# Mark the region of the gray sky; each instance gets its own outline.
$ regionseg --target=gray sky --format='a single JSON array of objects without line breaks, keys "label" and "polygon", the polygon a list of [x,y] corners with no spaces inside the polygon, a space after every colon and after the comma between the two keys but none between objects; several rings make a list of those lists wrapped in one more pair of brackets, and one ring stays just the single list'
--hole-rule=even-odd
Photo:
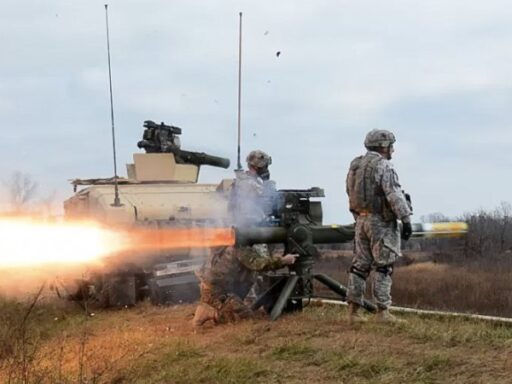
[{"label": "gray sky", "polygon": [[[481,208],[492,209],[502,201],[511,201],[512,131],[512,9],[507,1],[355,1],[211,1],[115,0],[109,2],[114,96],[119,161],[122,175],[141,136],[143,120],[163,121],[183,127],[182,148],[228,157],[236,164],[236,126],[238,11],[244,11],[243,102],[243,153],[259,147],[273,156],[272,175],[280,188],[305,188],[318,185],[326,189],[324,207],[326,222],[350,222],[343,182],[350,159],[364,152],[362,144],[366,132],[374,128],[390,129],[398,136],[394,163],[403,186],[412,194],[416,218],[435,211],[454,216]],[[0,2],[0,120],[2,127],[0,178],[6,179],[15,170],[27,171],[39,180],[43,194],[56,190],[59,200],[72,194],[66,179],[112,175],[104,1],[83,0],[7,1]],[[212,182],[232,176],[232,172],[203,167],[201,181]]]}]

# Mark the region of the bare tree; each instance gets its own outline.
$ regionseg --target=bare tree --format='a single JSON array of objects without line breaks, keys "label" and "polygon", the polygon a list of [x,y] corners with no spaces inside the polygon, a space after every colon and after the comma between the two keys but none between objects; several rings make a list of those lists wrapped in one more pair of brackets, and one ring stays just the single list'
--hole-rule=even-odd
[{"label": "bare tree", "polygon": [[512,222],[512,205],[507,202],[501,202],[500,206],[496,209],[494,213],[495,219],[501,223],[501,228],[499,228],[499,237],[500,251],[502,252],[507,250],[512,244],[511,226]]},{"label": "bare tree", "polygon": [[474,256],[487,258],[498,257],[504,253],[512,250],[512,208],[511,203],[503,202],[493,211],[487,212],[483,210],[470,214],[465,214],[464,219],[469,224],[469,231],[466,237],[466,243],[465,248],[466,252],[466,256],[474,257]]},{"label": "bare tree", "polygon": [[9,179],[3,182],[4,186],[7,190],[9,202],[12,209],[16,212],[20,212],[24,210],[29,202],[36,196],[38,188],[38,184],[30,174],[19,171],[14,171]]},{"label": "bare tree", "polygon": [[41,210],[41,214],[45,216],[46,217],[51,217],[54,206],[56,200],[57,194],[56,190],[52,190],[52,191],[45,195],[41,198],[38,201],[38,206],[39,204]]},{"label": "bare tree", "polygon": [[450,220],[450,219],[442,213],[438,212],[434,212],[420,217],[420,221],[424,223],[447,222],[451,221]]}]

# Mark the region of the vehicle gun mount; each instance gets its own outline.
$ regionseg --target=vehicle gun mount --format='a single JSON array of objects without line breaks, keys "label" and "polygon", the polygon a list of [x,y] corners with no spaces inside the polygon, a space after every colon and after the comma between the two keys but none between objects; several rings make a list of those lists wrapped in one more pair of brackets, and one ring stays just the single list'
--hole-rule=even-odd
[{"label": "vehicle gun mount", "polygon": [[182,133],[182,129],[178,127],[164,124],[164,122],[158,124],[150,120],[146,120],[143,125],[145,129],[143,135],[143,139],[137,143],[138,147],[143,149],[148,153],[173,153],[177,164],[207,165],[229,169],[230,163],[230,159],[210,155],[203,152],[198,152],[186,151],[181,149],[181,143],[179,135]]},{"label": "vehicle gun mount", "polygon": [[173,149],[180,149],[181,145],[180,139],[178,135],[182,135],[182,129],[178,127],[167,125],[162,122],[158,124],[150,120],[146,120],[143,124],[144,129],[143,139],[137,143],[137,146],[144,149],[148,153],[161,153],[172,152]]}]

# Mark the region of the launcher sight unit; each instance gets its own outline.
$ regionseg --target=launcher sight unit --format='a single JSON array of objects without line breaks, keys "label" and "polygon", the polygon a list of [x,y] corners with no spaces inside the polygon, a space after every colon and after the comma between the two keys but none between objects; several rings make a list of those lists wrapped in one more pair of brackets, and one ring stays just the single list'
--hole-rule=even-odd
[{"label": "launcher sight unit", "polygon": [[311,198],[321,198],[325,197],[324,190],[318,187],[314,187],[309,189],[286,189],[277,191],[273,200],[275,201],[272,214],[277,220],[280,226],[287,227],[297,223],[301,223],[310,225],[314,224],[321,225],[323,217],[322,207],[320,201],[312,201]]}]

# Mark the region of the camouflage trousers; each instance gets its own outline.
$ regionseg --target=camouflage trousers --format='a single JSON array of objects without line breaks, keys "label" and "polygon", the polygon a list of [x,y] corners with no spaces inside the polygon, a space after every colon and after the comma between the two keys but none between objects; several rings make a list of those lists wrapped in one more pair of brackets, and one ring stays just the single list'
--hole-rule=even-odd
[{"label": "camouflage trousers", "polygon": [[391,275],[393,263],[401,256],[400,251],[400,232],[396,221],[387,222],[377,215],[369,215],[367,216],[359,216],[356,221],[355,238],[355,253],[349,275],[347,297],[348,301],[361,305],[366,288],[366,279],[370,274],[371,270],[374,269],[373,280],[373,297],[379,309],[387,309],[391,304],[391,290],[392,282]]},{"label": "camouflage trousers", "polygon": [[236,322],[243,319],[253,317],[253,312],[249,306],[245,304],[242,298],[233,293],[227,293],[223,290],[213,286],[204,281],[202,281],[200,285],[201,296],[200,301],[211,306],[217,310],[218,320],[219,323],[223,323]]}]

